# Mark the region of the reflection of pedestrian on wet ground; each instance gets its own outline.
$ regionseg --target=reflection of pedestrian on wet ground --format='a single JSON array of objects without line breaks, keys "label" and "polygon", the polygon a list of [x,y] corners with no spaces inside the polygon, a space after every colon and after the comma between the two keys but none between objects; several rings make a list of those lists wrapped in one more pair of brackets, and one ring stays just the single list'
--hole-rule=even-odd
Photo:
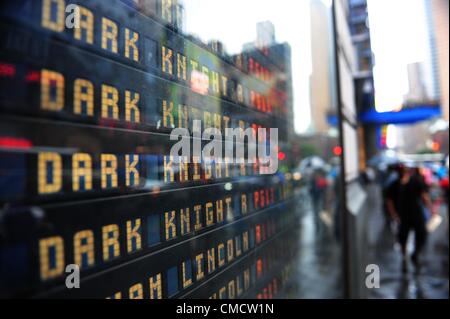
[{"label": "reflection of pedestrian on wet ground", "polygon": [[320,216],[325,207],[325,194],[328,183],[324,171],[319,169],[315,171],[311,180],[310,193],[312,200],[316,230],[318,232],[322,230],[323,226]]},{"label": "reflection of pedestrian on wet ground", "polygon": [[387,199],[387,206],[391,216],[400,222],[398,233],[398,239],[400,243],[403,257],[402,264],[402,271],[407,273],[409,257],[407,254],[407,242],[410,231],[413,230],[415,237],[415,247],[411,259],[418,271],[419,267],[419,260],[420,254],[425,244],[427,236],[426,221],[424,211],[424,207],[428,208],[431,213],[433,209],[428,193],[427,188],[423,181],[423,179],[411,170],[401,166],[398,171],[399,175],[399,179],[394,182],[389,188],[386,193]]}]

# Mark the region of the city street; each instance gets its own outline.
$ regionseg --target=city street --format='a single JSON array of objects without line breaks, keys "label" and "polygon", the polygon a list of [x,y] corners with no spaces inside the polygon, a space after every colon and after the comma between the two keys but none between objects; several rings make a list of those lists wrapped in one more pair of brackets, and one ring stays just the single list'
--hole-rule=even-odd
[{"label": "city street", "polygon": [[[448,224],[444,206],[442,210],[442,223],[434,232],[430,234],[419,274],[410,264],[410,271],[404,275],[401,270],[401,251],[394,235],[386,224],[381,208],[380,191],[378,186],[370,186],[371,194],[368,202],[369,208],[368,239],[368,262],[380,266],[380,288],[366,289],[367,298],[396,299],[445,299],[449,297],[448,264]],[[313,215],[311,211],[304,215],[302,221],[302,233],[299,238],[301,245],[297,262],[297,268],[292,277],[292,283],[286,288],[284,297],[293,298],[300,296],[310,299],[323,298],[342,298],[342,274],[338,266],[341,261],[339,246],[331,237],[329,232],[317,234],[314,227]],[[414,237],[410,236],[410,245]]]}]

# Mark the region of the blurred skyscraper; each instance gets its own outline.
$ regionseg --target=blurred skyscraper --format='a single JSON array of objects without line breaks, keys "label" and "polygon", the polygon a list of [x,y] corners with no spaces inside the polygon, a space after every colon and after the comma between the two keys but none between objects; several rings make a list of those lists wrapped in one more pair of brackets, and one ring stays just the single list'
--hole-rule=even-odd
[{"label": "blurred skyscraper", "polygon": [[257,23],[256,29],[257,33],[256,40],[251,42],[246,43],[242,46],[244,51],[248,51],[252,50],[256,48],[261,48],[268,47],[276,43],[275,31],[275,27],[271,21],[265,21]]},{"label": "blurred skyscraper", "polygon": [[312,123],[311,128],[312,132],[320,134],[327,134],[330,128],[327,120],[327,116],[334,107],[334,114],[336,114],[335,83],[334,70],[332,32],[332,25],[330,8],[325,5],[323,1],[319,0],[311,0],[311,44],[312,72],[310,78],[310,90],[311,112]]},{"label": "blurred skyscraper", "polygon": [[263,21],[265,22],[259,22],[257,25],[257,46],[260,47],[266,47],[271,45],[276,42],[275,35],[275,28],[272,22],[268,21]]},{"label": "blurred skyscraper", "polygon": [[293,118],[294,120],[293,109],[293,94],[292,71],[292,55],[289,43],[277,43],[275,36],[275,28],[272,22],[266,21],[257,23],[256,32],[257,35],[255,41],[244,43],[242,52],[232,57],[236,61],[240,61],[235,64],[242,65],[244,60],[248,60],[247,72],[251,72],[259,73],[261,65],[258,61],[264,61],[267,68],[270,73],[270,81],[272,86],[270,92],[267,92],[269,99],[274,98],[277,100],[282,101],[280,107],[279,111],[286,120],[286,124],[279,133],[282,137],[286,133],[287,140],[291,140],[295,137]]},{"label": "blurred skyscraper", "polygon": [[429,47],[429,54],[431,82],[431,86],[429,92],[429,98],[434,101],[438,101],[440,99],[439,70],[438,56],[436,38],[436,30],[434,24],[433,11],[432,4],[430,0],[423,0],[425,9]]},{"label": "blurred skyscraper", "polygon": [[449,0],[424,0],[428,13],[427,15],[430,35],[432,58],[434,55],[434,62],[436,65],[434,76],[435,78],[439,78],[439,86],[442,114],[443,117],[448,123],[449,119],[449,43]]},{"label": "blurred skyscraper", "polygon": [[404,102],[404,106],[412,106],[420,104],[424,104],[428,103],[431,99],[427,93],[427,89],[425,83],[424,63],[419,62],[408,64],[407,68],[408,78],[409,90],[405,97]]},{"label": "blurred skyscraper", "polygon": [[[312,125],[311,129],[312,133],[326,135],[332,133],[332,128],[336,129],[338,122],[338,105],[342,107],[344,132],[345,147],[344,151],[346,155],[345,160],[347,179],[351,180],[357,176],[364,160],[359,157],[363,154],[363,143],[359,142],[357,127],[357,109],[355,101],[355,88],[354,73],[357,69],[357,57],[350,30],[351,8],[350,2],[346,0],[335,0],[336,22],[336,30],[333,29],[332,11],[328,1],[311,0],[311,41],[312,71],[310,79],[310,85]],[[337,53],[334,47],[334,37],[337,37]],[[337,67],[336,63],[339,63],[339,80],[336,74]],[[337,79],[339,83],[340,92],[337,91],[338,86]],[[338,92],[340,96],[340,101],[337,100]]]}]

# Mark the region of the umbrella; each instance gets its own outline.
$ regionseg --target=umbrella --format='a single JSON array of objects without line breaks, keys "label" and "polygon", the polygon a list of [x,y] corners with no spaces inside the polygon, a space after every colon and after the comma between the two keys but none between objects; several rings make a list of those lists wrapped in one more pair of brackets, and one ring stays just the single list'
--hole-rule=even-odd
[{"label": "umbrella", "polygon": [[317,169],[325,169],[326,165],[326,162],[321,158],[317,156],[313,156],[306,158],[301,161],[299,167],[299,171],[303,173],[304,172],[313,171]]}]

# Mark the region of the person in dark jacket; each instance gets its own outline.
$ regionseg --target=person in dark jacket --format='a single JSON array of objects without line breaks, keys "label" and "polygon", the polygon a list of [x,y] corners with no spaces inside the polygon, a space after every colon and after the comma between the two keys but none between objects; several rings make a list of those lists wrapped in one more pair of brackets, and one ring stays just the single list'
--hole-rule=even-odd
[{"label": "person in dark jacket", "polygon": [[427,237],[426,222],[423,207],[424,205],[432,211],[432,207],[427,188],[423,181],[423,179],[411,170],[401,167],[399,170],[399,179],[394,182],[389,188],[387,192],[387,205],[391,216],[400,222],[398,234],[398,239],[400,243],[403,257],[402,264],[402,268],[403,272],[407,272],[408,268],[408,259],[406,246],[409,234],[412,230],[415,234],[415,250],[411,257],[412,261],[418,270],[419,264],[419,257],[422,250],[425,245]]}]

